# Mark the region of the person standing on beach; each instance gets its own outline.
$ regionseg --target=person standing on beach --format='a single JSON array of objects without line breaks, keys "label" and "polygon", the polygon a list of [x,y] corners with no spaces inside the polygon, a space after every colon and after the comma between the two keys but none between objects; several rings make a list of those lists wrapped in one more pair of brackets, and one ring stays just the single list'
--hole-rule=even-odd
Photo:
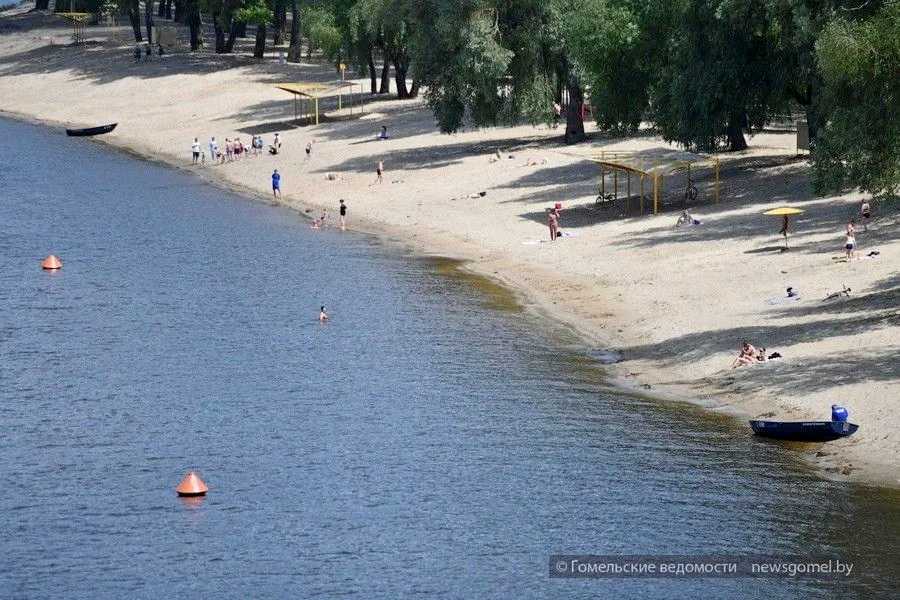
[{"label": "person standing on beach", "polygon": [[557,212],[555,208],[549,208],[548,211],[548,224],[550,231],[550,240],[554,242],[558,235],[559,217]]},{"label": "person standing on beach", "polygon": [[383,183],[383,177],[384,165],[383,160],[379,160],[377,164],[376,172],[377,176],[376,180],[370,185],[374,185],[376,183]]},{"label": "person standing on beach", "polygon": [[855,239],[855,235],[852,229],[848,226],[847,234],[845,243],[846,257],[848,264],[852,259],[855,250],[857,257],[858,255],[858,251]]},{"label": "person standing on beach", "polygon": [[861,216],[863,220],[864,231],[867,231],[867,226],[870,220],[871,214],[871,210],[869,202],[864,199],[861,206]]},{"label": "person standing on beach", "polygon": [[340,199],[339,204],[339,209],[341,229],[342,231],[346,229],[346,216],[347,208],[343,199]]},{"label": "person standing on beach", "polygon": [[281,176],[276,168],[272,175],[272,183],[273,197],[277,197],[281,195],[280,184]]},{"label": "person standing on beach", "polygon": [[210,156],[213,163],[217,162],[218,152],[218,145],[215,137],[212,137],[209,143]]},{"label": "person standing on beach", "polygon": [[191,146],[192,150],[192,165],[197,165],[199,160],[201,150],[201,146],[197,137],[196,136]]},{"label": "person standing on beach", "polygon": [[310,140],[307,144],[305,148],[305,154],[306,154],[305,158],[304,163],[309,162],[311,158],[311,153],[314,140]]}]

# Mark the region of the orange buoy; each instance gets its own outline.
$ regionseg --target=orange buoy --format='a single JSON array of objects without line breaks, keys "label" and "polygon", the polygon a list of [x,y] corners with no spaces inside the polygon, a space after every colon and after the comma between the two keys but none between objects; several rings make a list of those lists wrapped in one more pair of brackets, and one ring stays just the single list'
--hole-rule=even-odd
[{"label": "orange buoy", "polygon": [[56,256],[51,254],[42,261],[41,264],[42,268],[49,270],[53,270],[58,269],[62,267],[62,263]]},{"label": "orange buoy", "polygon": [[194,471],[189,471],[180,484],[175,488],[179,496],[200,496],[205,495],[208,490],[208,488],[200,478]]}]

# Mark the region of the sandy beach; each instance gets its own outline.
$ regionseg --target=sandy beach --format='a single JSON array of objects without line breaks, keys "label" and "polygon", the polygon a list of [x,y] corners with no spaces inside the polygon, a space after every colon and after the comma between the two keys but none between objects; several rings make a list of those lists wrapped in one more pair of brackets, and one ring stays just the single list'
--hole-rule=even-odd
[{"label": "sandy beach", "polygon": [[[128,30],[88,27],[89,44],[69,46],[70,25],[58,17],[14,9],[0,19],[0,115],[52,125],[78,127],[118,122],[117,130],[96,140],[192,172],[204,180],[270,202],[272,169],[282,173],[283,204],[314,216],[327,208],[336,227],[339,198],[347,202],[349,229],[381,234],[422,251],[463,259],[467,267],[515,289],[532,310],[572,326],[581,345],[617,353],[623,359],[610,367],[616,385],[733,414],[736,419],[828,420],[832,403],[846,406],[861,430],[852,438],[795,450],[831,477],[900,486],[900,420],[895,407],[900,394],[900,331],[897,206],[876,203],[867,232],[857,223],[859,260],[844,259],[845,225],[859,214],[862,194],[815,196],[810,187],[808,160],[796,156],[794,132],[770,130],[751,137],[749,151],[721,155],[721,203],[714,204],[714,173],[706,168],[693,172],[699,198],[689,206],[701,225],[674,228],[683,207],[673,200],[684,178],[666,180],[667,203],[660,214],[625,213],[622,201],[608,207],[597,205],[598,167],[575,154],[603,150],[635,151],[667,146],[651,133],[614,139],[587,125],[591,140],[572,148],[561,144],[561,129],[524,126],[440,134],[424,101],[372,100],[362,114],[336,110],[336,98],[325,98],[320,125],[295,124],[291,95],[275,88],[276,83],[306,81],[325,83],[337,80],[333,66],[321,63],[279,64],[270,54],[261,62],[250,57],[251,38],[241,41],[236,55],[213,55],[209,49],[191,55],[180,30],[179,44],[161,60],[134,63]],[[276,131],[284,139],[280,155],[261,154],[217,166],[208,154],[208,140],[240,137],[245,144],[258,133],[270,144]],[[738,369],[729,368],[743,339],[783,358]],[[781,252],[780,219],[761,213],[786,204],[805,211],[791,220],[789,252]],[[550,244],[545,209],[560,202],[562,238]],[[207,154],[205,164],[191,166],[191,143],[196,136]],[[375,183],[377,161],[384,160],[383,182]],[[788,286],[800,292],[799,301],[785,298]],[[311,159],[304,163],[304,147],[313,139]],[[382,124],[391,138],[375,140]],[[851,294],[824,300],[847,286]],[[47,168],[66,157],[47,157]],[[490,162],[498,148],[502,159]]]}]

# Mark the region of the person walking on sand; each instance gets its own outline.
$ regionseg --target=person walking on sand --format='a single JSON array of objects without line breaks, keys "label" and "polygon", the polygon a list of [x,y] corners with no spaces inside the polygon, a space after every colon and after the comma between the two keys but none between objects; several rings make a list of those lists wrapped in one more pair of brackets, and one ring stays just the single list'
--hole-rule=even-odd
[{"label": "person walking on sand", "polygon": [[305,148],[305,155],[304,163],[309,162],[311,158],[312,147],[314,142],[314,140],[309,140]]},{"label": "person walking on sand", "polygon": [[555,208],[549,208],[548,211],[548,224],[550,231],[550,240],[554,242],[558,235],[559,217],[557,212]]},{"label": "person walking on sand", "polygon": [[191,146],[192,152],[192,165],[197,165],[199,160],[201,149],[201,143],[200,145],[199,140],[196,136]]},{"label": "person walking on sand", "polygon": [[344,200],[340,198],[339,203],[340,225],[342,231],[346,229],[346,216],[347,208]]},{"label": "person walking on sand", "polygon": [[325,305],[321,306],[319,315],[318,319],[320,322],[324,322],[328,321],[328,315],[326,311],[325,310]]},{"label": "person walking on sand", "polygon": [[272,175],[272,183],[273,197],[281,196],[280,184],[281,176],[276,168]]},{"label": "person walking on sand", "polygon": [[376,171],[377,175],[376,180],[370,185],[374,185],[375,183],[379,183],[379,184],[383,183],[383,179],[384,165],[383,160],[378,160]]},{"label": "person walking on sand", "polygon": [[871,210],[869,202],[863,199],[861,206],[861,215],[863,222],[864,227],[864,231],[867,231],[867,226],[870,220],[871,214]]}]

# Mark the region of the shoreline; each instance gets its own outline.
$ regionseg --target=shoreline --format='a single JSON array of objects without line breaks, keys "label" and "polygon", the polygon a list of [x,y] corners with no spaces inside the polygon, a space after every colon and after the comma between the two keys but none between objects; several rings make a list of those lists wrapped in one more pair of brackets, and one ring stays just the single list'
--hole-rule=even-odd
[{"label": "shoreline", "polygon": [[[873,408],[858,420],[865,444],[854,438],[796,454],[824,478],[900,488],[900,441],[895,430],[891,388],[898,388],[896,379],[865,381],[824,381],[810,393],[799,385],[777,387],[792,376],[828,378],[828,371],[810,372],[800,361],[826,360],[865,328],[867,345],[892,351],[891,331],[897,331],[895,314],[879,306],[877,337],[865,325],[849,327],[857,316],[817,312],[819,306],[808,303],[809,314],[783,316],[794,321],[777,350],[791,349],[797,358],[766,378],[770,365],[726,371],[716,337],[765,336],[769,316],[754,304],[752,310],[727,290],[748,286],[754,298],[770,289],[742,281],[776,277],[782,258],[756,260],[750,274],[736,273],[735,264],[751,264],[744,246],[772,241],[751,231],[740,241],[742,254],[727,255],[733,240],[728,231],[711,239],[672,238],[667,230],[676,215],[635,217],[617,221],[590,221],[589,183],[570,193],[566,178],[590,169],[570,157],[553,157],[537,171],[491,170],[483,156],[484,148],[503,145],[524,158],[556,148],[547,134],[525,127],[468,132],[447,137],[435,132],[421,101],[369,103],[372,118],[395,119],[399,110],[413,110],[417,133],[378,143],[387,156],[387,178],[398,177],[398,186],[363,187],[370,178],[362,119],[285,129],[286,156],[246,158],[234,164],[196,168],[187,163],[185,121],[198,133],[247,130],[247,119],[221,124],[215,114],[200,120],[190,118],[191,106],[173,108],[170,124],[166,112],[120,124],[120,130],[94,141],[150,162],[194,174],[204,182],[256,201],[283,206],[303,216],[340,196],[349,198],[351,231],[381,237],[418,253],[461,260],[460,268],[496,282],[522,299],[524,309],[562,324],[585,347],[624,352],[623,361],[604,365],[613,388],[670,402],[684,402],[743,421],[771,412],[810,421],[831,398],[848,396],[881,403],[876,407],[849,404],[853,413]],[[547,229],[527,206],[546,203],[563,194],[563,227],[578,218],[587,222],[573,231],[581,237],[523,248],[521,239]],[[802,280],[802,290],[833,287],[834,264],[821,282],[809,275],[817,245],[828,239],[827,227],[804,240],[808,248],[791,254],[790,277]],[[0,108],[0,116],[44,127],[65,127],[58,118],[44,114],[45,104],[20,99],[18,109]],[[774,166],[758,167],[763,176],[795,190],[793,180],[805,177],[803,164],[779,158],[786,155],[779,146]],[[254,185],[274,164],[288,176],[290,194],[276,202]],[[328,165],[310,173],[293,163],[283,170],[289,152],[298,163],[304,138],[316,137],[316,160],[323,154]],[[139,82],[78,82],[93,89],[113,84],[123,97],[165,106],[167,98],[143,98],[148,90]],[[703,217],[721,220],[746,209],[726,194],[722,204],[702,206]],[[67,97],[79,114],[92,111],[105,119],[115,115],[116,107],[96,107],[72,90]],[[439,200],[440,192],[459,194],[481,188],[490,192],[487,200]],[[833,322],[836,333],[828,348],[814,347],[808,339]],[[745,187],[763,209],[768,182],[757,185],[751,174]],[[889,249],[898,245],[888,234],[879,246],[886,258],[876,265],[891,278]],[[32,101],[60,83],[65,76],[33,82]],[[249,67],[242,65],[215,82],[240,86]],[[213,86],[196,79],[185,93],[213,94]],[[347,175],[344,181],[322,185],[324,168]],[[164,150],[174,128],[181,131],[177,155]],[[738,165],[758,159],[754,156],[731,156],[725,166]],[[682,282],[671,270],[684,262],[691,277]],[[884,277],[862,273],[875,283],[854,283],[854,289],[870,289]],[[560,172],[562,183],[548,190],[540,171],[550,179]],[[804,207],[824,206],[822,199],[803,197]],[[748,209],[734,225],[754,224]],[[222,102],[239,107],[246,99],[228,97]],[[613,144],[640,144],[646,141],[624,139]],[[782,202],[799,203],[786,191]],[[859,278],[859,265],[845,265]],[[70,50],[61,45],[44,53]],[[879,300],[878,288],[866,297]],[[526,209],[526,217],[509,213]],[[896,225],[895,213],[885,225]]]}]

